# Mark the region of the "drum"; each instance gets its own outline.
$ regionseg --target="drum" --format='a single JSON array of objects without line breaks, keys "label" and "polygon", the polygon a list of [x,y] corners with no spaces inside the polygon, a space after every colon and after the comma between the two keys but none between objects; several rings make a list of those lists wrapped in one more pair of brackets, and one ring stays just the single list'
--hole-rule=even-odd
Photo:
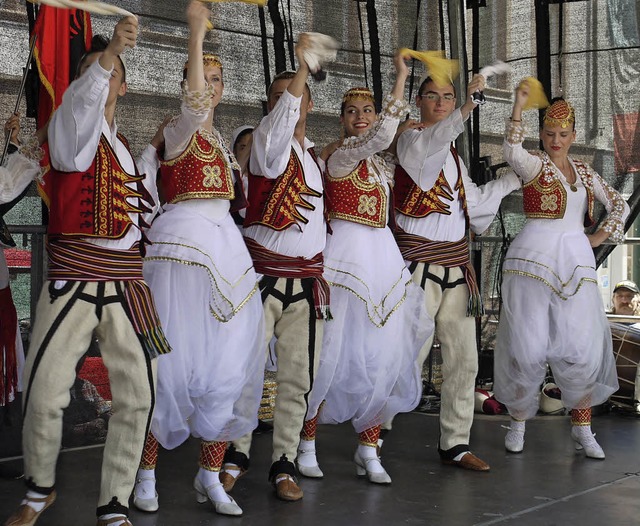
[{"label": "drum", "polygon": [[640,326],[636,326],[623,323],[610,321],[613,345],[613,350],[616,363],[617,374],[620,386],[619,390],[610,397],[610,401],[621,408],[633,411],[638,411],[635,403],[636,381],[638,377],[638,365],[640,361]]}]

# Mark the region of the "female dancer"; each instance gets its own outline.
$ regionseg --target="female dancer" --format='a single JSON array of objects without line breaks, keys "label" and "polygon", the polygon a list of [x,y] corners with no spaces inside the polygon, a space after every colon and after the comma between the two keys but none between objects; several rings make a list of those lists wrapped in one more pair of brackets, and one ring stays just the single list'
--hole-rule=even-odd
[{"label": "female dancer", "polygon": [[[563,99],[555,99],[546,111],[540,136],[545,151],[529,154],[522,146],[524,131],[521,116],[532,87],[525,81],[516,89],[516,97],[504,144],[504,157],[522,179],[526,224],[510,246],[503,267],[503,305],[497,337],[495,372],[495,397],[507,406],[512,417],[510,428],[505,437],[505,448],[516,454],[523,450],[525,422],[536,414],[538,407],[538,393],[549,363],[562,394],[563,405],[571,409],[571,435],[578,450],[583,449],[588,457],[602,459],[606,456],[591,431],[591,406],[604,402],[618,387],[610,330],[599,291],[592,247],[598,247],[606,238],[621,243],[624,232],[624,222],[629,210],[624,200],[588,165],[567,155],[576,137],[574,108]],[[593,224],[593,206],[596,199],[605,205],[608,218],[594,234],[585,235],[584,226]]]},{"label": "female dancer", "polygon": [[144,273],[154,295],[160,318],[174,352],[158,364],[158,387],[156,408],[143,456],[134,493],[134,505],[145,511],[157,511],[158,503],[155,482],[158,442],[165,448],[174,449],[192,435],[201,439],[199,470],[194,481],[198,502],[212,501],[218,514],[240,515],[243,511],[224,491],[218,477],[227,443],[255,429],[261,395],[265,355],[262,307],[252,263],[242,238],[229,213],[233,190],[233,170],[237,170],[237,164],[212,123],[215,109],[223,95],[222,66],[217,56],[201,53],[209,11],[201,2],[192,1],[186,10],[190,29],[189,52],[181,113],[165,129],[165,160],[162,167],[162,190],[167,203],[162,214],[154,222],[148,234],[152,242],[145,259]]},{"label": "female dancer", "polygon": [[298,451],[297,464],[301,475],[322,477],[315,455],[315,428],[318,415],[321,423],[338,423],[350,420],[359,436],[359,444],[354,457],[357,474],[375,483],[388,484],[391,479],[381,464],[376,448],[381,424],[399,412],[409,411],[417,405],[421,394],[421,380],[416,357],[434,328],[424,309],[421,291],[414,283],[387,224],[394,167],[377,154],[392,143],[400,120],[408,111],[404,95],[404,86],[408,71],[403,56],[395,54],[396,82],[390,95],[384,100],[381,115],[376,115],[372,92],[365,88],[355,88],[347,91],[343,98],[341,117],[346,139],[327,148],[321,157],[327,158],[325,178],[328,208],[333,234],[328,237],[325,254],[325,276],[331,287],[333,320],[326,324],[320,364],[310,397],[310,404]]}]

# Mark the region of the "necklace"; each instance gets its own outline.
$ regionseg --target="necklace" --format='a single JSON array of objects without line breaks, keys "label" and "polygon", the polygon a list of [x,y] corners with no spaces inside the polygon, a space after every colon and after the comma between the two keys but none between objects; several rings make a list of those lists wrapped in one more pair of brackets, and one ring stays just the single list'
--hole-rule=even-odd
[{"label": "necklace", "polygon": [[576,188],[575,184],[569,184],[569,186],[572,192],[577,192],[577,186]]}]

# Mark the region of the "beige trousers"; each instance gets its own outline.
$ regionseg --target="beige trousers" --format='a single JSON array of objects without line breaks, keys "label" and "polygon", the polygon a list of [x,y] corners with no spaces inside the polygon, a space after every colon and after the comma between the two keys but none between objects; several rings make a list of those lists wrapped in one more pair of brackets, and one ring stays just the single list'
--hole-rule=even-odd
[{"label": "beige trousers", "polygon": [[[280,278],[264,276],[260,283],[264,309],[266,333],[265,348],[268,349],[272,337],[276,336],[275,351],[277,359],[276,379],[278,387],[275,401],[272,462],[283,460],[294,461],[308,405],[308,398],[319,361],[323,334],[324,320],[315,320],[312,291],[313,280],[309,278],[302,279]],[[233,442],[236,450],[249,456],[252,436],[250,433]]]},{"label": "beige trousers", "polygon": [[155,393],[155,360],[150,360],[144,352],[123,305],[125,301],[122,282],[66,282],[63,288],[55,289],[53,281],[46,281],[40,296],[24,373],[23,409],[24,413],[23,446],[25,462],[25,477],[30,488],[48,490],[54,486],[56,462],[61,444],[63,410],[70,402],[70,390],[76,375],[76,365],[88,348],[94,331],[99,340],[102,357],[108,370],[113,399],[112,404],[113,412],[104,449],[98,507],[117,504],[127,508],[151,415]]},{"label": "beige trousers", "polygon": [[[412,273],[412,280],[424,290],[425,305],[429,314],[435,321],[435,333],[441,345],[443,383],[441,387],[440,428],[439,449],[443,457],[452,458],[461,452],[468,450],[469,438],[474,415],[474,394],[478,365],[475,318],[466,316],[469,293],[462,270],[458,267],[448,268],[438,265],[429,265],[418,263]],[[421,369],[431,349],[433,342],[433,336],[421,350],[418,358]],[[392,424],[388,421],[383,428],[390,429]]]}]

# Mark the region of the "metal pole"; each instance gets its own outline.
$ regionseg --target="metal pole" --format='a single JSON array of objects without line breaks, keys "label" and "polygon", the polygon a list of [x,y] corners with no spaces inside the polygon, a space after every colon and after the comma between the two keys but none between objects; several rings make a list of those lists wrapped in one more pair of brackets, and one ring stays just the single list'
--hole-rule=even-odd
[{"label": "metal pole", "polygon": [[[27,76],[29,69],[33,56],[36,40],[35,33],[31,40],[30,50],[26,66],[24,70],[22,79],[14,111],[14,113],[17,113],[19,109],[21,99],[24,92],[26,81]],[[6,138],[2,155],[0,159],[0,165],[4,164],[4,161],[7,154],[10,142],[11,136],[10,132]]]}]

